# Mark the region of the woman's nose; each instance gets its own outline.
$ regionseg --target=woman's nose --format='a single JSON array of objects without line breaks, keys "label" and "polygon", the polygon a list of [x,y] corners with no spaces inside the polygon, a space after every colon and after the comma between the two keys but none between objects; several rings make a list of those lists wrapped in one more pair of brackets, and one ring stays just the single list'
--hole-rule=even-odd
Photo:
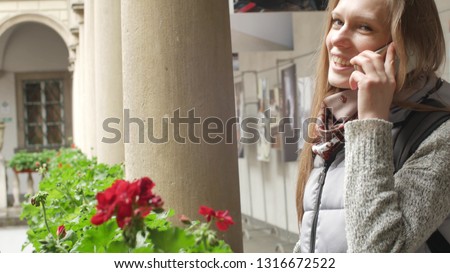
[{"label": "woman's nose", "polygon": [[331,42],[333,46],[340,47],[347,47],[350,43],[351,38],[349,29],[344,25],[340,29],[336,30],[331,30],[333,31],[331,34]]}]

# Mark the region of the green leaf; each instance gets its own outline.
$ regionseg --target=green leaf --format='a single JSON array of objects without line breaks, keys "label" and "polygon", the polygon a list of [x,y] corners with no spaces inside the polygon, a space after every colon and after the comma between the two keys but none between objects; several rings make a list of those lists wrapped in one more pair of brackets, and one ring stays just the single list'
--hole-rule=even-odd
[{"label": "green leaf", "polygon": [[191,246],[196,242],[194,236],[186,234],[186,232],[182,229],[176,227],[164,231],[152,230],[149,236],[155,247],[155,252],[174,253],[180,252],[180,250],[185,249]]},{"label": "green leaf", "polygon": [[162,231],[169,229],[171,227],[171,223],[167,220],[167,218],[173,216],[174,212],[171,208],[170,210],[160,213],[156,213],[152,211],[144,220],[145,225],[151,230],[155,230]]},{"label": "green leaf", "polygon": [[75,244],[73,252],[91,253],[96,252],[104,252],[108,249],[110,242],[114,241],[120,232],[115,221],[111,220],[101,225],[93,227],[86,231],[83,237]]},{"label": "green leaf", "polygon": [[210,252],[213,253],[231,253],[233,252],[230,246],[222,240],[220,242],[219,240],[219,245],[212,248]]},{"label": "green leaf", "polygon": [[128,253],[130,252],[130,248],[126,245],[124,241],[123,240],[121,241],[114,241],[110,243],[106,250],[106,252],[111,253]]}]

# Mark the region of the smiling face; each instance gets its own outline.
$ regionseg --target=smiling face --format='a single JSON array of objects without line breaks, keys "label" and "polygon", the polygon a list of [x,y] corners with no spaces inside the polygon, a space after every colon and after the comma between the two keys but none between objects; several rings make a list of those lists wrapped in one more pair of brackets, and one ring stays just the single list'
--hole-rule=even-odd
[{"label": "smiling face", "polygon": [[349,82],[349,78],[355,68],[348,61],[365,50],[370,50],[375,51],[389,43],[391,40],[389,21],[389,14],[386,0],[340,0],[335,9],[331,12],[332,16],[332,22],[331,27],[326,38],[326,44],[328,52],[329,63],[328,80],[331,85],[340,88],[350,88]]}]

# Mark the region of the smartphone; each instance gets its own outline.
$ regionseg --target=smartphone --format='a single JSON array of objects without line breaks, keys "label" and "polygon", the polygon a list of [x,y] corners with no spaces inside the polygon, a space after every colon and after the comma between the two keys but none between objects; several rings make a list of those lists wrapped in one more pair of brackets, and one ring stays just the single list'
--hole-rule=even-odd
[{"label": "smartphone", "polygon": [[378,55],[382,55],[385,54],[390,43],[376,50],[375,53],[380,54]]},{"label": "smartphone", "polygon": [[[385,55],[390,44],[390,42],[382,47],[374,51],[376,53],[380,55]],[[398,71],[398,65],[399,61],[397,56],[395,56],[395,71]],[[360,67],[358,65],[354,65],[354,70],[356,71],[360,71]]]}]

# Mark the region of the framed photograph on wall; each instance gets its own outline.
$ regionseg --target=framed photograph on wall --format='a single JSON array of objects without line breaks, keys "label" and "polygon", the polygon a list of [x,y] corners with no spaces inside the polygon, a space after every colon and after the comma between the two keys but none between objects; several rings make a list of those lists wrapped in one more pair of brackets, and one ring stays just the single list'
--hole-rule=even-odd
[{"label": "framed photograph on wall", "polygon": [[282,85],[283,95],[282,93],[283,103],[282,115],[284,122],[280,124],[282,133],[282,157],[285,162],[293,161],[297,161],[298,142],[300,130],[299,131],[300,126],[297,90],[296,69],[295,64],[281,70]]},{"label": "framed photograph on wall", "polygon": [[299,140],[297,149],[299,150],[302,149],[305,142],[306,137],[305,133],[307,128],[303,128],[305,124],[306,119],[310,117],[310,114],[314,89],[314,82],[312,77],[298,77],[297,81],[298,85],[299,96],[298,105],[299,113],[299,117],[301,133]]},{"label": "framed photograph on wall", "polygon": [[282,116],[281,111],[281,105],[280,100],[281,98],[280,93],[280,89],[275,87],[275,88],[269,90],[269,104],[268,108],[270,116],[272,120],[270,124],[270,133],[271,147],[274,149],[281,149],[281,138],[280,134],[279,127],[280,120]]},{"label": "framed photograph on wall", "polygon": [[258,79],[258,97],[257,95],[258,102],[258,108],[257,117],[259,121],[258,124],[259,140],[257,144],[257,160],[261,161],[270,162],[270,151],[271,147],[270,134],[270,127],[267,127],[262,121],[270,117],[265,115],[269,112],[265,110],[267,109],[269,105],[268,98],[268,94],[267,83],[266,79]]}]

